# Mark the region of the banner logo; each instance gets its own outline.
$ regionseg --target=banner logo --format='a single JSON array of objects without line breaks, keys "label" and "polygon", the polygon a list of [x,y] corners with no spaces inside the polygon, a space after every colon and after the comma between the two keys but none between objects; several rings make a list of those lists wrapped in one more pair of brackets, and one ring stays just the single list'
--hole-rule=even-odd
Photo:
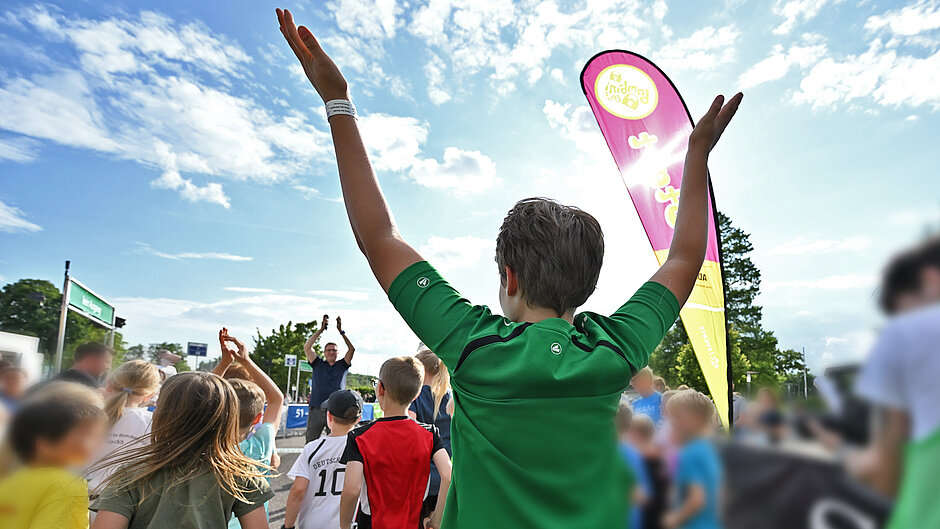
[{"label": "banner logo", "polygon": [[598,76],[595,83],[595,95],[597,100],[606,111],[621,118],[632,120],[644,119],[656,109],[658,102],[658,92],[654,82],[647,74],[638,68],[623,63],[606,67]]}]

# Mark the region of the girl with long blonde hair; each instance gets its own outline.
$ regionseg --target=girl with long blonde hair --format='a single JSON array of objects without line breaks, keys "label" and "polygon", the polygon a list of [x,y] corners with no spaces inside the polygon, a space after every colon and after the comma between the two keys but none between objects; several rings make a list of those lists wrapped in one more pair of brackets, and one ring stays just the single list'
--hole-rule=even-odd
[{"label": "girl with long blonde hair", "polygon": [[[424,383],[418,396],[409,408],[409,415],[419,422],[436,425],[447,453],[451,455],[450,426],[453,410],[453,401],[451,392],[449,372],[441,359],[422,343],[419,347],[415,358],[424,366]],[[424,504],[421,517],[429,516],[437,502],[440,483],[440,475],[432,462],[430,477],[429,492]]]},{"label": "girl with long blonde hair", "polygon": [[[149,442],[149,435],[151,427],[152,413],[141,406],[150,401],[159,389],[161,379],[156,365],[140,360],[133,360],[123,364],[110,373],[105,390],[105,409],[109,423],[109,431],[90,468],[94,468],[105,459],[131,447]],[[101,484],[116,468],[104,467],[85,474],[89,484],[90,497],[95,498],[100,491]]]},{"label": "girl with long blonde hair", "polygon": [[239,404],[237,395],[229,383],[217,375],[201,372],[187,372],[172,377],[163,384],[154,414],[149,444],[135,448],[107,462],[121,467],[105,481],[105,488],[91,506],[98,514],[92,529],[141,529],[149,527],[172,527],[180,529],[194,529],[206,527],[225,527],[234,513],[244,529],[266,529],[268,524],[263,505],[275,495],[264,476],[270,468],[243,455],[239,447]]}]

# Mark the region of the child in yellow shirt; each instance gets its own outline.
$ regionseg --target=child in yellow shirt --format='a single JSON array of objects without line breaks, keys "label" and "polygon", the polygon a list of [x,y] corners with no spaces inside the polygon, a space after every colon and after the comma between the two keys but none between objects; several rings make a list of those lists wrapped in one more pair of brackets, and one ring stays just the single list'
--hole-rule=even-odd
[{"label": "child in yellow shirt", "polygon": [[27,400],[12,420],[8,433],[9,448],[21,466],[0,481],[0,527],[11,529],[85,529],[89,528],[88,493],[86,480],[67,469],[83,467],[96,452],[106,429],[106,418],[100,396],[91,390],[71,382],[58,382],[49,385]]}]

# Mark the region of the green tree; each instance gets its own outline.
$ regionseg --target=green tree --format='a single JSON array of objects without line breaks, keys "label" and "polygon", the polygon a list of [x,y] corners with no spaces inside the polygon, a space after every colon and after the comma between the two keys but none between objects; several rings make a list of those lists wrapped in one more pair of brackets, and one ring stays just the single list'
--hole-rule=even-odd
[{"label": "green tree", "polygon": [[[285,391],[297,381],[297,368],[292,369],[290,384],[287,384],[288,368],[284,363],[284,356],[288,354],[296,354],[299,362],[305,358],[303,346],[309,336],[318,329],[318,322],[312,321],[304,323],[292,323],[282,324],[276,329],[272,329],[270,335],[264,337],[258,329],[254,338],[254,350],[251,355],[255,362],[271,376]],[[317,355],[321,354],[320,344],[314,344],[314,350]],[[304,387],[306,374],[301,374],[301,382],[300,387]]]},{"label": "green tree", "polygon": [[[719,212],[719,223],[725,279],[727,287],[725,313],[731,332],[729,336],[732,350],[731,359],[734,385],[739,389],[744,387],[746,371],[756,371],[757,375],[751,381],[758,386],[777,386],[785,376],[785,370],[791,367],[786,352],[779,351],[777,338],[762,326],[762,307],[755,302],[760,292],[761,273],[749,256],[753,249],[749,234],[733,225],[729,217]],[[650,367],[673,387],[684,383],[701,390],[705,389],[704,380],[681,320],[677,320],[655,351],[650,360]]]}]

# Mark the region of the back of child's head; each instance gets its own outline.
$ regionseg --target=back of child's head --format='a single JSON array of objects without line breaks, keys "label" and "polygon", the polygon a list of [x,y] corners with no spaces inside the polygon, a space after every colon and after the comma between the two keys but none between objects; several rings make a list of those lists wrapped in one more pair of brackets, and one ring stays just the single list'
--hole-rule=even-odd
[{"label": "back of child's head", "polygon": [[257,416],[264,411],[265,397],[263,390],[256,384],[248,380],[238,379],[227,380],[233,388],[237,397],[239,406],[239,428],[242,429],[251,426]]},{"label": "back of child's head", "polygon": [[[122,467],[108,478],[107,483],[120,487],[130,487],[142,483],[149,483],[151,478],[163,471],[170,471],[175,476],[194,476],[204,472],[212,472],[222,488],[240,500],[245,501],[245,478],[263,475],[258,462],[244,456],[239,448],[239,407],[238,398],[231,384],[215,374],[195,371],[189,371],[169,378],[162,387],[153,416],[151,442],[147,445],[123,452],[102,462],[101,466],[115,465]],[[148,493],[159,492],[151,489]]]},{"label": "back of child's head", "polygon": [[632,437],[643,442],[648,442],[652,441],[655,435],[656,427],[651,417],[641,414],[633,417],[629,432]]},{"label": "back of child's head", "polygon": [[616,413],[615,420],[618,436],[622,436],[630,430],[631,424],[634,419],[634,414],[631,406],[625,402],[621,402]]},{"label": "back of child's head", "polygon": [[232,364],[228,367],[223,375],[222,375],[224,379],[229,380],[237,379],[244,380],[251,380],[251,376],[247,369],[241,364],[236,362]]},{"label": "back of child's head", "polygon": [[[82,385],[69,382],[53,382],[46,385],[25,400],[12,419],[8,432],[9,448],[20,463],[29,463],[35,460],[40,442],[60,443],[76,428],[94,422],[104,422],[106,417],[100,395],[96,392]],[[89,453],[93,450],[84,446],[83,450]]]},{"label": "back of child's head", "polygon": [[154,394],[159,388],[161,380],[158,368],[153,364],[140,360],[133,360],[123,364],[110,373],[108,381],[110,393],[105,402],[105,407],[111,426],[122,417],[128,398],[132,395],[143,397]]},{"label": "back of child's head", "polygon": [[516,274],[521,295],[528,305],[551,309],[560,315],[583,304],[594,291],[598,280],[604,253],[603,233],[599,224],[593,216],[577,208],[563,205],[546,198],[529,198],[517,202],[507,214],[498,233],[496,247],[496,260],[502,280],[506,280],[505,268],[509,267]]},{"label": "back of child's head", "polygon": [[668,401],[667,406],[670,414],[683,413],[690,415],[706,423],[711,421],[715,408],[711,400],[705,395],[698,391],[689,389],[676,391]]},{"label": "back of child's head", "polygon": [[387,359],[380,368],[379,379],[385,391],[386,396],[396,403],[406,405],[412,402],[418,395],[423,384],[424,370],[422,363],[414,357],[408,356],[402,356]]},{"label": "back of child's head", "polygon": [[447,393],[450,389],[450,376],[446,367],[441,359],[422,343],[419,347],[419,351],[415,356],[421,363],[424,368],[425,374],[433,377],[430,385],[434,401],[434,412],[433,417],[436,421],[440,410],[440,404]]}]

